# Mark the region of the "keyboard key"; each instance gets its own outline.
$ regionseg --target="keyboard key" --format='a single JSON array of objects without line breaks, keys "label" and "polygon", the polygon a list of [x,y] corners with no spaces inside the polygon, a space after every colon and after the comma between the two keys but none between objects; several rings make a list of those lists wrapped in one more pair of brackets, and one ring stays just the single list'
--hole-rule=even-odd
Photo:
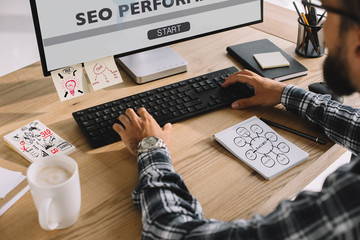
[{"label": "keyboard key", "polygon": [[85,128],[88,132],[91,132],[98,129],[99,127],[97,125],[93,125]]},{"label": "keyboard key", "polygon": [[191,113],[195,112],[197,110],[193,107],[190,107],[186,109]]},{"label": "keyboard key", "polygon": [[181,116],[180,112],[174,112],[173,115],[174,117],[178,117]]},{"label": "keyboard key", "polygon": [[206,109],[207,108],[206,104],[203,103],[194,107],[198,110]]},{"label": "keyboard key", "polygon": [[177,90],[181,93],[189,90],[192,88],[188,85],[187,85],[183,87],[181,87]]},{"label": "keyboard key", "polygon": [[83,116],[85,114],[84,111],[79,111],[75,113],[74,112],[74,116],[79,117]]},{"label": "keyboard key", "polygon": [[188,113],[190,112],[186,109],[182,109],[181,111],[180,109],[180,113],[183,115],[187,114]]},{"label": "keyboard key", "polygon": [[95,131],[89,132],[89,136],[92,137],[98,136],[100,133],[100,131],[96,130]]},{"label": "keyboard key", "polygon": [[196,91],[199,93],[203,92],[205,90],[201,87],[197,88],[196,87]]},{"label": "keyboard key", "polygon": [[194,101],[184,103],[184,105],[186,108],[197,105],[202,103],[200,99],[195,99],[197,100],[192,100]]},{"label": "keyboard key", "polygon": [[178,105],[175,107],[179,110],[183,109],[185,107],[182,105]]},{"label": "keyboard key", "polygon": [[96,118],[95,121],[96,123],[100,123],[104,121],[103,120],[102,118]]},{"label": "keyboard key", "polygon": [[91,120],[87,121],[85,121],[83,122],[83,126],[87,127],[92,125],[95,124],[95,121]]}]

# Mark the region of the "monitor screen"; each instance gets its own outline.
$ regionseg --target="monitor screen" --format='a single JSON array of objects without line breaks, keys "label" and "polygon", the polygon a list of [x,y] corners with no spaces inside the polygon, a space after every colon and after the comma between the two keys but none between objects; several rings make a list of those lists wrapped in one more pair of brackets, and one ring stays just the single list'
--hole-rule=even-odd
[{"label": "monitor screen", "polygon": [[263,21],[263,0],[60,0],[30,0],[44,75],[48,76],[52,70],[112,55],[117,56],[123,56],[178,42],[219,32]]}]

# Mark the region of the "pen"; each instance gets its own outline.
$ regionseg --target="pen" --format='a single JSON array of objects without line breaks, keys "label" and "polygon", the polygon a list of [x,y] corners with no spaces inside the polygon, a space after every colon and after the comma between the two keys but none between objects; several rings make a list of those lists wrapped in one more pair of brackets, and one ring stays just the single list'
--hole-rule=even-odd
[{"label": "pen", "polygon": [[307,5],[305,6],[304,7],[306,15],[307,13],[308,15],[308,10],[309,10]]},{"label": "pen", "polygon": [[305,14],[302,13],[303,21],[304,19],[304,24],[309,27],[309,29],[308,29],[310,34],[309,39],[310,37],[310,40],[312,43],[315,50],[318,54],[320,54],[318,44],[317,45],[316,40],[311,28],[310,27],[310,25],[305,15]]},{"label": "pen", "polygon": [[271,125],[287,131],[303,137],[304,137],[308,139],[324,145],[326,144],[326,141],[322,139],[309,135],[293,129],[279,124],[262,118],[259,119],[261,120],[269,125]]},{"label": "pen", "polygon": [[320,24],[321,21],[324,17],[326,13],[326,11],[324,11],[323,14],[322,14],[317,22],[317,24]]},{"label": "pen", "polygon": [[300,21],[304,24],[304,20],[303,20],[300,12],[295,2],[293,2],[293,4],[299,17]]}]

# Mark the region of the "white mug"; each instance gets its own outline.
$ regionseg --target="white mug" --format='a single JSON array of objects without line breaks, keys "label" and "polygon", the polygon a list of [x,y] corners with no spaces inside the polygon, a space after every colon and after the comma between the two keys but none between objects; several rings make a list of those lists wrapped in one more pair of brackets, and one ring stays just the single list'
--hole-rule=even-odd
[{"label": "white mug", "polygon": [[38,212],[38,216],[40,225],[43,229],[48,230],[61,229],[66,228],[74,224],[78,218],[81,205],[81,194],[78,165],[75,160],[70,157],[62,155],[54,155],[56,156],[47,157],[36,161],[31,164],[27,171],[27,179],[29,183],[31,193]]}]

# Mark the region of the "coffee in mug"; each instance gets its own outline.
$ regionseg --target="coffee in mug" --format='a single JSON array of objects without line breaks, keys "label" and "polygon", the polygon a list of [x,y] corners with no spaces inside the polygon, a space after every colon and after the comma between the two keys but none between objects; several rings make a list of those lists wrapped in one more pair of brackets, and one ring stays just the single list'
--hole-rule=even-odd
[{"label": "coffee in mug", "polygon": [[73,174],[66,169],[62,167],[58,166],[53,166],[55,167],[46,167],[40,170],[38,174],[35,177],[35,181],[38,185],[45,186],[52,186],[60,184],[67,181],[71,176]]},{"label": "coffee in mug", "polygon": [[55,155],[55,156],[39,159],[31,164],[27,171],[27,178],[30,186],[30,190],[36,207],[38,212],[38,216],[40,225],[43,229],[48,230],[61,229],[66,228],[74,224],[78,218],[81,204],[81,196],[79,176],[78,166],[75,160],[67,156],[61,155]]}]

